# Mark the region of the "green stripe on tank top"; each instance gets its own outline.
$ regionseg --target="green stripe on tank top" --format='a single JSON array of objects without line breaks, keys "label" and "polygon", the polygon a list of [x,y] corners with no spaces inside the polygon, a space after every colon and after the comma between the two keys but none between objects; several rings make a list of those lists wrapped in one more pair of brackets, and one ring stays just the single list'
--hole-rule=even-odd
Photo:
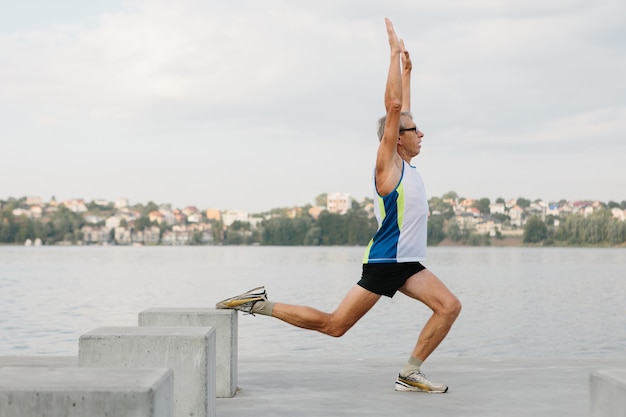
[{"label": "green stripe on tank top", "polygon": [[405,210],[405,195],[404,184],[402,181],[397,189],[398,194],[397,203],[397,222],[399,230],[401,231],[403,223]]}]

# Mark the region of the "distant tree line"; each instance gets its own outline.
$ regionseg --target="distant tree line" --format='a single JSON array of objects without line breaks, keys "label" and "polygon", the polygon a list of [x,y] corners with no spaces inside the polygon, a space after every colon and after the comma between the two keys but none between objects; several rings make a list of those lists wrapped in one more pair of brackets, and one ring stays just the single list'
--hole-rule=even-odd
[{"label": "distant tree line", "polygon": [[[611,211],[605,208],[601,208],[585,218],[582,214],[571,215],[562,220],[556,228],[546,226],[547,232],[540,237],[546,236],[544,240],[546,244],[571,245],[608,246],[624,245],[626,242],[626,222],[620,220],[613,217]],[[536,241],[529,231],[528,242]]]},{"label": "distant tree line", "polygon": [[52,213],[46,221],[42,221],[35,219],[31,219],[25,216],[13,216],[11,205],[6,205],[0,212],[0,243],[4,243],[23,244],[28,239],[34,240],[38,238],[45,244],[55,244],[59,242],[65,242],[75,244],[82,240],[82,236],[81,229],[86,223],[82,216],[69,210],[65,207],[59,207],[58,211]]},{"label": "distant tree line", "polygon": [[[302,214],[293,218],[288,216],[286,209],[275,209],[265,215],[268,219],[261,221],[258,227],[253,228],[250,222],[236,221],[228,227],[223,227],[222,222],[210,221],[218,232],[214,233],[214,243],[229,245],[366,245],[377,228],[375,219],[368,216],[359,203],[354,202],[352,208],[344,215],[323,211],[316,220],[308,214],[308,206],[301,210]],[[13,215],[13,210],[24,206],[24,199],[11,199],[7,201],[0,200],[0,243],[15,244],[23,244],[29,238],[32,242],[40,238],[43,244],[50,245],[59,243],[78,244],[82,239],[82,227],[88,225],[82,215],[75,213],[63,206],[58,206],[57,210],[39,219]],[[132,226],[136,231],[155,224],[148,219],[147,213],[158,208],[153,202],[145,206],[139,205],[135,207],[141,214],[139,218],[133,222]],[[114,209],[87,203],[90,213],[108,216],[115,214]],[[122,220],[119,226],[128,227],[126,220]],[[166,225],[161,225],[162,232],[168,229]],[[197,244],[198,239],[192,239],[192,243]]]},{"label": "distant tree line", "polygon": [[[235,245],[254,245],[315,246],[340,245],[365,246],[378,228],[375,218],[369,216],[364,207],[373,201],[367,199],[361,203],[354,202],[345,215],[323,211],[315,219],[308,213],[310,206],[303,207],[298,216],[288,215],[294,211],[286,209],[275,209],[260,216],[262,220],[254,228],[250,222],[236,221],[228,227],[223,227],[222,223],[212,221],[214,228],[214,244]],[[605,205],[586,216],[579,214],[571,214],[562,217],[548,216],[543,220],[538,217],[527,218],[523,230],[523,242],[530,245],[585,246],[626,246],[626,223],[612,216],[610,208],[626,206],[626,202]],[[28,239],[33,241],[38,238],[45,244],[51,245],[61,242],[76,244],[82,240],[81,228],[87,224],[82,215],[75,213],[63,206],[41,219],[32,219],[25,216],[13,216],[13,209],[23,206],[24,200],[10,199],[6,201],[0,200],[0,243],[23,244]],[[494,236],[476,233],[472,228],[460,226],[454,219],[455,215],[452,206],[444,201],[458,198],[455,192],[451,192],[441,197],[432,197],[429,202],[432,213],[428,221],[428,244],[435,247],[446,238],[458,244],[478,246],[491,245],[493,239],[503,239],[499,232]],[[154,203],[134,207],[142,214],[132,225],[137,231],[154,224],[147,218],[147,213],[158,208]],[[88,210],[104,217],[115,214],[115,208],[99,206],[90,202]],[[483,214],[489,214],[489,199],[475,200],[474,206]],[[505,223],[510,219],[505,215],[496,213],[493,217]],[[528,207],[530,200],[518,199],[517,205]],[[199,244],[200,240],[198,235],[191,243]],[[167,226],[161,225],[161,232],[167,230]]]},{"label": "distant tree line", "polygon": [[224,244],[252,244],[290,246],[366,245],[378,227],[375,218],[370,218],[365,211],[359,208],[353,208],[345,214],[330,213],[324,210],[316,220],[307,213],[293,218],[283,216],[270,218],[261,222],[257,232],[251,232],[242,226],[234,224],[225,231]]},{"label": "distant tree line", "polygon": [[[83,237],[81,229],[88,224],[82,215],[74,212],[62,205],[57,206],[55,210],[40,219],[35,219],[24,216],[13,216],[13,210],[24,206],[26,198],[16,199],[12,198],[6,201],[0,200],[0,243],[13,244],[23,244],[28,239],[33,241],[40,238],[43,244],[50,245],[61,243],[76,244],[82,241]],[[158,225],[148,219],[147,213],[158,208],[153,202],[145,206],[139,204],[135,207],[142,214],[134,223],[135,230],[143,230],[146,226]],[[116,210],[113,206],[102,206],[91,202],[86,205],[90,213],[105,217],[114,215]],[[126,227],[126,220],[123,219],[121,225]],[[105,222],[100,222],[95,226],[103,226]]]}]

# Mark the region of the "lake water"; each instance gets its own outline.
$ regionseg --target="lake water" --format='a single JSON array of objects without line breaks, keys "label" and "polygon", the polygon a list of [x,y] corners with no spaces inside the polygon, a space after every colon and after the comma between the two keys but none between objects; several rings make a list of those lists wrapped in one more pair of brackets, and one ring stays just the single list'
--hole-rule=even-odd
[{"label": "lake water", "polygon": [[[213,307],[217,301],[263,284],[272,300],[312,306],[327,311],[332,310],[360,276],[363,247],[0,247],[0,355],[32,355],[36,354],[77,355],[79,336],[101,326],[135,326],[139,311],[155,307]],[[532,248],[429,248],[427,267],[437,274],[462,301],[464,310],[449,335],[434,355],[445,357],[568,357],[599,356],[626,357],[626,249]],[[408,357],[430,310],[418,302],[399,294],[392,299],[383,298],[349,333],[338,339],[292,327],[269,317],[239,315],[239,356],[297,355],[367,357]]]}]

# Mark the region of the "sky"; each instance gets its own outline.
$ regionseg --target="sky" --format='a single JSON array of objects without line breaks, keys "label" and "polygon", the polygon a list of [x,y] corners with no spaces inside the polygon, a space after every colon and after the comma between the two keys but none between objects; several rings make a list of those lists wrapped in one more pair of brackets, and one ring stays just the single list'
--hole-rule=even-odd
[{"label": "sky", "polygon": [[413,58],[412,109],[416,123],[424,133],[421,154],[412,160],[424,179],[429,198],[452,191],[467,198],[626,201],[626,3],[622,0],[412,0],[256,1],[234,0],[97,0],[17,1],[0,0],[0,199],[38,196],[44,200],[128,198],[131,204],[168,203],[180,208],[187,206],[259,212],[314,203],[318,194],[340,192],[360,199],[373,196],[371,180],[377,147],[376,120],[384,114],[383,96],[389,61],[389,46],[383,17],[389,17]]}]

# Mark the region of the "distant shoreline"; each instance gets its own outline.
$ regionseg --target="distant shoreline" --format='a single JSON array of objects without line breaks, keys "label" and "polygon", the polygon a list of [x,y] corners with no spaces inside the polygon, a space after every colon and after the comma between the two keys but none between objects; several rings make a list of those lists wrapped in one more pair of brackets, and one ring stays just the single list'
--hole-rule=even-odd
[{"label": "distant shoreline", "polygon": [[[490,238],[490,245],[479,245],[483,247],[487,246],[498,247],[515,247],[530,246],[523,243],[523,236],[512,236],[514,237],[494,238]],[[467,243],[459,242],[453,242],[450,238],[446,238],[437,245],[430,247],[458,247],[473,246]]]},{"label": "distant shoreline", "polygon": [[[465,242],[456,242],[448,238],[446,238],[436,245],[429,245],[428,248],[445,247],[505,247],[560,248],[603,248],[626,249],[626,244],[616,245],[611,246],[607,245],[571,245],[551,244],[553,245],[523,243],[523,236],[512,236],[514,237],[494,238],[489,239],[489,244],[475,245],[469,244]],[[264,247],[281,246],[285,245],[260,245],[256,244],[252,245],[146,245],[142,244],[124,245],[77,244],[65,243],[59,243],[54,245],[41,245],[41,247],[80,247],[84,246],[93,247],[191,247],[224,247],[228,246],[233,247],[245,247],[262,246]],[[35,245],[29,246],[24,244],[0,242],[0,247],[40,247]],[[355,245],[287,245],[295,247],[347,247]]]}]

